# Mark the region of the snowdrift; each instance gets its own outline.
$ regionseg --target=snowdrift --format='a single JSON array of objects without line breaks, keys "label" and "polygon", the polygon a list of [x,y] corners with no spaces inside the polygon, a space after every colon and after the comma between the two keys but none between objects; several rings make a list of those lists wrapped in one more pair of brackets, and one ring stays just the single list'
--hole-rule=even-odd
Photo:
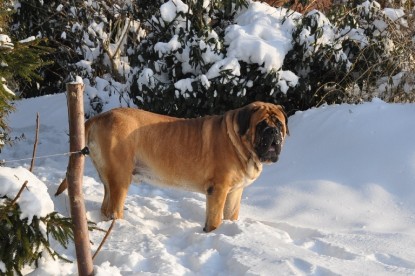
[{"label": "snowdrift", "polygon": [[[267,166],[259,179],[244,191],[240,219],[236,222],[226,222],[218,229],[208,234],[202,232],[205,211],[204,195],[189,192],[156,188],[146,184],[132,185],[126,203],[125,219],[117,222],[109,239],[95,261],[97,275],[245,275],[379,275],[406,275],[415,273],[415,135],[415,104],[389,104],[377,100],[359,105],[346,105],[326,106],[297,113],[289,118],[290,135],[287,140],[278,163]],[[0,158],[8,160],[30,157],[34,140],[36,112],[40,112],[40,133],[38,151],[39,156],[68,152],[66,98],[63,94],[16,101],[17,111],[8,117],[15,136],[25,133],[26,139],[3,151]],[[100,213],[103,189],[92,163],[86,162],[84,188],[88,217],[104,229],[109,228],[109,222],[102,221]],[[49,195],[53,194],[66,172],[67,156],[36,159],[34,175],[47,186]],[[76,265],[54,261],[45,255],[38,269],[27,268],[27,272],[36,275],[65,275],[77,273]],[[55,210],[69,216],[67,194],[56,198],[52,197]],[[55,248],[69,259],[76,260],[74,247],[66,249]],[[92,232],[93,251],[99,245],[104,233]],[[5,163],[7,167],[29,166],[30,160]]]}]

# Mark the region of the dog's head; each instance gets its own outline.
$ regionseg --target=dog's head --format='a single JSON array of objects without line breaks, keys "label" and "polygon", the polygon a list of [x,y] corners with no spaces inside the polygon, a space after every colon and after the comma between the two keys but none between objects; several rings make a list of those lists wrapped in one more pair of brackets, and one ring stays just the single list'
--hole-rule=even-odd
[{"label": "dog's head", "polygon": [[238,113],[237,119],[239,130],[239,134],[253,149],[260,161],[264,163],[268,163],[277,162],[281,151],[284,140],[289,133],[287,122],[287,116],[283,109],[280,105],[275,105],[270,103],[258,102],[254,102],[240,109]]}]

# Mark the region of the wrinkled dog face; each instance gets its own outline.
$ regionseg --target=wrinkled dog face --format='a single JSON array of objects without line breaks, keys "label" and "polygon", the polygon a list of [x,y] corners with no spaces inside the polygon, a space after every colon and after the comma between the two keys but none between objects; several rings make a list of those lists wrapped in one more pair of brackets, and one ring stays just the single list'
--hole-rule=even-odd
[{"label": "wrinkled dog face", "polygon": [[267,103],[253,103],[242,109],[238,117],[239,131],[241,136],[243,136],[247,138],[261,162],[266,163],[270,163],[277,162],[280,154],[285,137],[289,134],[287,123],[287,117],[282,107],[281,106]]},{"label": "wrinkled dog face", "polygon": [[268,123],[266,119],[257,124],[256,130],[254,147],[257,154],[261,162],[268,163],[273,162],[277,162],[281,151],[282,147],[283,140],[285,135],[282,133],[283,129],[282,124],[279,120],[275,118],[276,122]]}]

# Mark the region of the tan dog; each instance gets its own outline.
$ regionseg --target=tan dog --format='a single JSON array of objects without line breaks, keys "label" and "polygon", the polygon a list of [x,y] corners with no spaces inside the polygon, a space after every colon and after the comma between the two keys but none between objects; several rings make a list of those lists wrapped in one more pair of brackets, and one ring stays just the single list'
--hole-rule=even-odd
[{"label": "tan dog", "polygon": [[[137,109],[119,108],[97,115],[85,123],[86,142],[93,162],[105,187],[105,194],[101,209],[102,213],[109,218],[123,218],[124,203],[130,184],[135,176],[135,181],[143,181],[158,185],[181,188],[206,194],[206,221],[204,230],[208,232],[217,228],[223,219],[235,221],[238,217],[243,189],[254,181],[262,171],[262,163],[277,162],[284,139],[288,133],[287,117],[281,106],[262,102],[255,102],[242,108],[229,111],[220,116],[213,116],[191,119],[182,119],[155,114]],[[66,178],[61,184],[56,194],[57,196],[67,188]]]}]

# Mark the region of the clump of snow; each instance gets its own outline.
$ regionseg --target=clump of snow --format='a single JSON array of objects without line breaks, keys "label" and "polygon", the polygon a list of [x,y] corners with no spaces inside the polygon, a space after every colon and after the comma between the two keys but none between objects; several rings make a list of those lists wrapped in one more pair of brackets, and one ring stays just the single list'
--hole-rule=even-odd
[{"label": "clump of snow", "polygon": [[169,53],[178,49],[181,47],[181,43],[178,40],[178,35],[174,35],[170,41],[166,43],[160,42],[157,43],[154,48],[155,50],[155,51],[159,52],[159,56],[161,57],[163,53],[164,54]]},{"label": "clump of snow", "polygon": [[22,167],[12,168],[4,167],[0,167],[0,198],[5,195],[10,199],[14,199],[25,181],[28,181],[27,189],[24,190],[16,202],[20,205],[21,213],[20,218],[23,219],[28,218],[28,224],[30,224],[34,216],[43,217],[54,211],[54,205],[47,191],[46,185],[36,177],[36,176],[26,169]]},{"label": "clump of snow", "polygon": [[169,0],[169,1],[160,6],[161,16],[164,21],[169,23],[173,21],[176,17],[178,13],[184,13],[189,11],[189,9],[188,5],[184,3],[180,0]]},{"label": "clump of snow", "polygon": [[367,46],[369,44],[367,36],[364,34],[364,30],[361,28],[353,28],[347,27],[339,34],[345,39],[349,39],[356,42],[359,46],[359,48],[363,48]]},{"label": "clump of snow", "polygon": [[13,43],[12,43],[10,38],[9,36],[4,34],[0,34],[0,48],[7,49],[13,49],[14,47]]},{"label": "clump of snow", "polygon": [[69,83],[71,84],[84,84],[83,78],[77,75],[72,82]]},{"label": "clump of snow", "polygon": [[282,93],[286,94],[288,90],[289,87],[293,87],[297,85],[299,80],[299,77],[292,72],[287,70],[281,70],[279,73],[279,78],[278,85],[280,88]]},{"label": "clump of snow", "polygon": [[388,18],[395,22],[399,23],[402,26],[406,28],[410,27],[409,26],[407,19],[405,16],[405,12],[402,8],[396,9],[386,8],[385,7],[384,12]]},{"label": "clump of snow", "polygon": [[202,74],[200,77],[201,82],[203,86],[207,89],[209,89],[210,85],[210,84],[209,80],[207,76]]},{"label": "clump of snow", "polygon": [[61,12],[63,8],[63,5],[61,4],[59,4],[56,9],[57,12]]},{"label": "clump of snow", "polygon": [[[201,40],[199,44],[200,49],[203,50],[202,55],[203,60],[206,64],[213,63],[219,61],[223,59],[223,54],[215,52],[211,44],[206,44],[206,42],[202,40]],[[207,40],[212,40],[216,41],[220,40],[216,32],[212,30],[209,34],[207,38]],[[214,47],[218,47],[219,49],[219,47],[218,43],[217,45],[216,43]]]},{"label": "clump of snow", "polygon": [[149,68],[145,68],[141,73],[138,78],[138,81],[137,81],[140,91],[143,87],[143,85],[145,85],[151,88],[153,88],[155,84],[154,75],[154,74],[153,70]]},{"label": "clump of snow", "polygon": [[[10,89],[7,85],[7,83],[6,78],[5,80],[2,76],[1,78],[2,82],[2,86],[5,91],[13,96],[15,96],[15,93],[11,90]],[[1,65],[2,67],[6,67],[9,66],[5,63],[2,63]]]},{"label": "clump of snow", "polygon": [[405,14],[404,10],[402,8],[396,9],[390,8],[386,8],[385,7],[384,12],[388,17],[390,19],[393,21],[396,21],[403,17]]},{"label": "clump of snow", "polygon": [[3,43],[7,42],[11,42],[11,40],[9,36],[4,34],[0,34],[0,42]]},{"label": "clump of snow", "polygon": [[378,32],[375,34],[378,34],[384,31],[388,26],[388,25],[385,21],[381,20],[377,20],[379,19],[375,20],[374,19],[373,25],[377,28]]},{"label": "clump of snow", "polygon": [[79,84],[83,84],[83,81],[82,77],[78,76],[76,76],[75,81],[75,83]]},{"label": "clump of snow", "polygon": [[81,68],[85,70],[86,72],[91,73],[93,72],[92,65],[91,67],[92,63],[91,61],[84,60],[82,60],[78,62],[77,61],[76,66],[79,68]]},{"label": "clump of snow", "polygon": [[279,70],[282,66],[286,54],[292,47],[292,32],[294,27],[293,20],[301,14],[293,14],[286,18],[288,10],[284,9],[270,9],[268,6],[258,2],[252,2],[247,10],[238,15],[236,19],[237,24],[232,25],[227,28],[225,38],[225,42],[228,46],[227,56],[233,58],[244,61],[248,63],[256,63],[263,66],[263,71],[268,72],[272,70]]},{"label": "clump of snow", "polygon": [[381,8],[380,4],[378,2],[374,1],[371,1],[367,0],[358,5],[357,6],[357,7],[360,11],[366,15],[370,14],[370,11],[373,9],[380,10]]},{"label": "clump of snow", "polygon": [[235,58],[226,58],[217,62],[211,66],[209,70],[206,74],[207,79],[217,78],[216,77],[220,76],[220,72],[223,71],[230,70],[232,75],[239,76],[240,76],[240,65],[237,59]]},{"label": "clump of snow", "polygon": [[19,41],[21,43],[26,43],[34,41],[36,38],[35,36],[31,36],[27,38]]},{"label": "clump of snow", "polygon": [[182,79],[178,81],[174,84],[175,88],[183,93],[187,92],[185,91],[193,92],[192,82],[195,80],[192,78],[188,78],[186,79]]}]

